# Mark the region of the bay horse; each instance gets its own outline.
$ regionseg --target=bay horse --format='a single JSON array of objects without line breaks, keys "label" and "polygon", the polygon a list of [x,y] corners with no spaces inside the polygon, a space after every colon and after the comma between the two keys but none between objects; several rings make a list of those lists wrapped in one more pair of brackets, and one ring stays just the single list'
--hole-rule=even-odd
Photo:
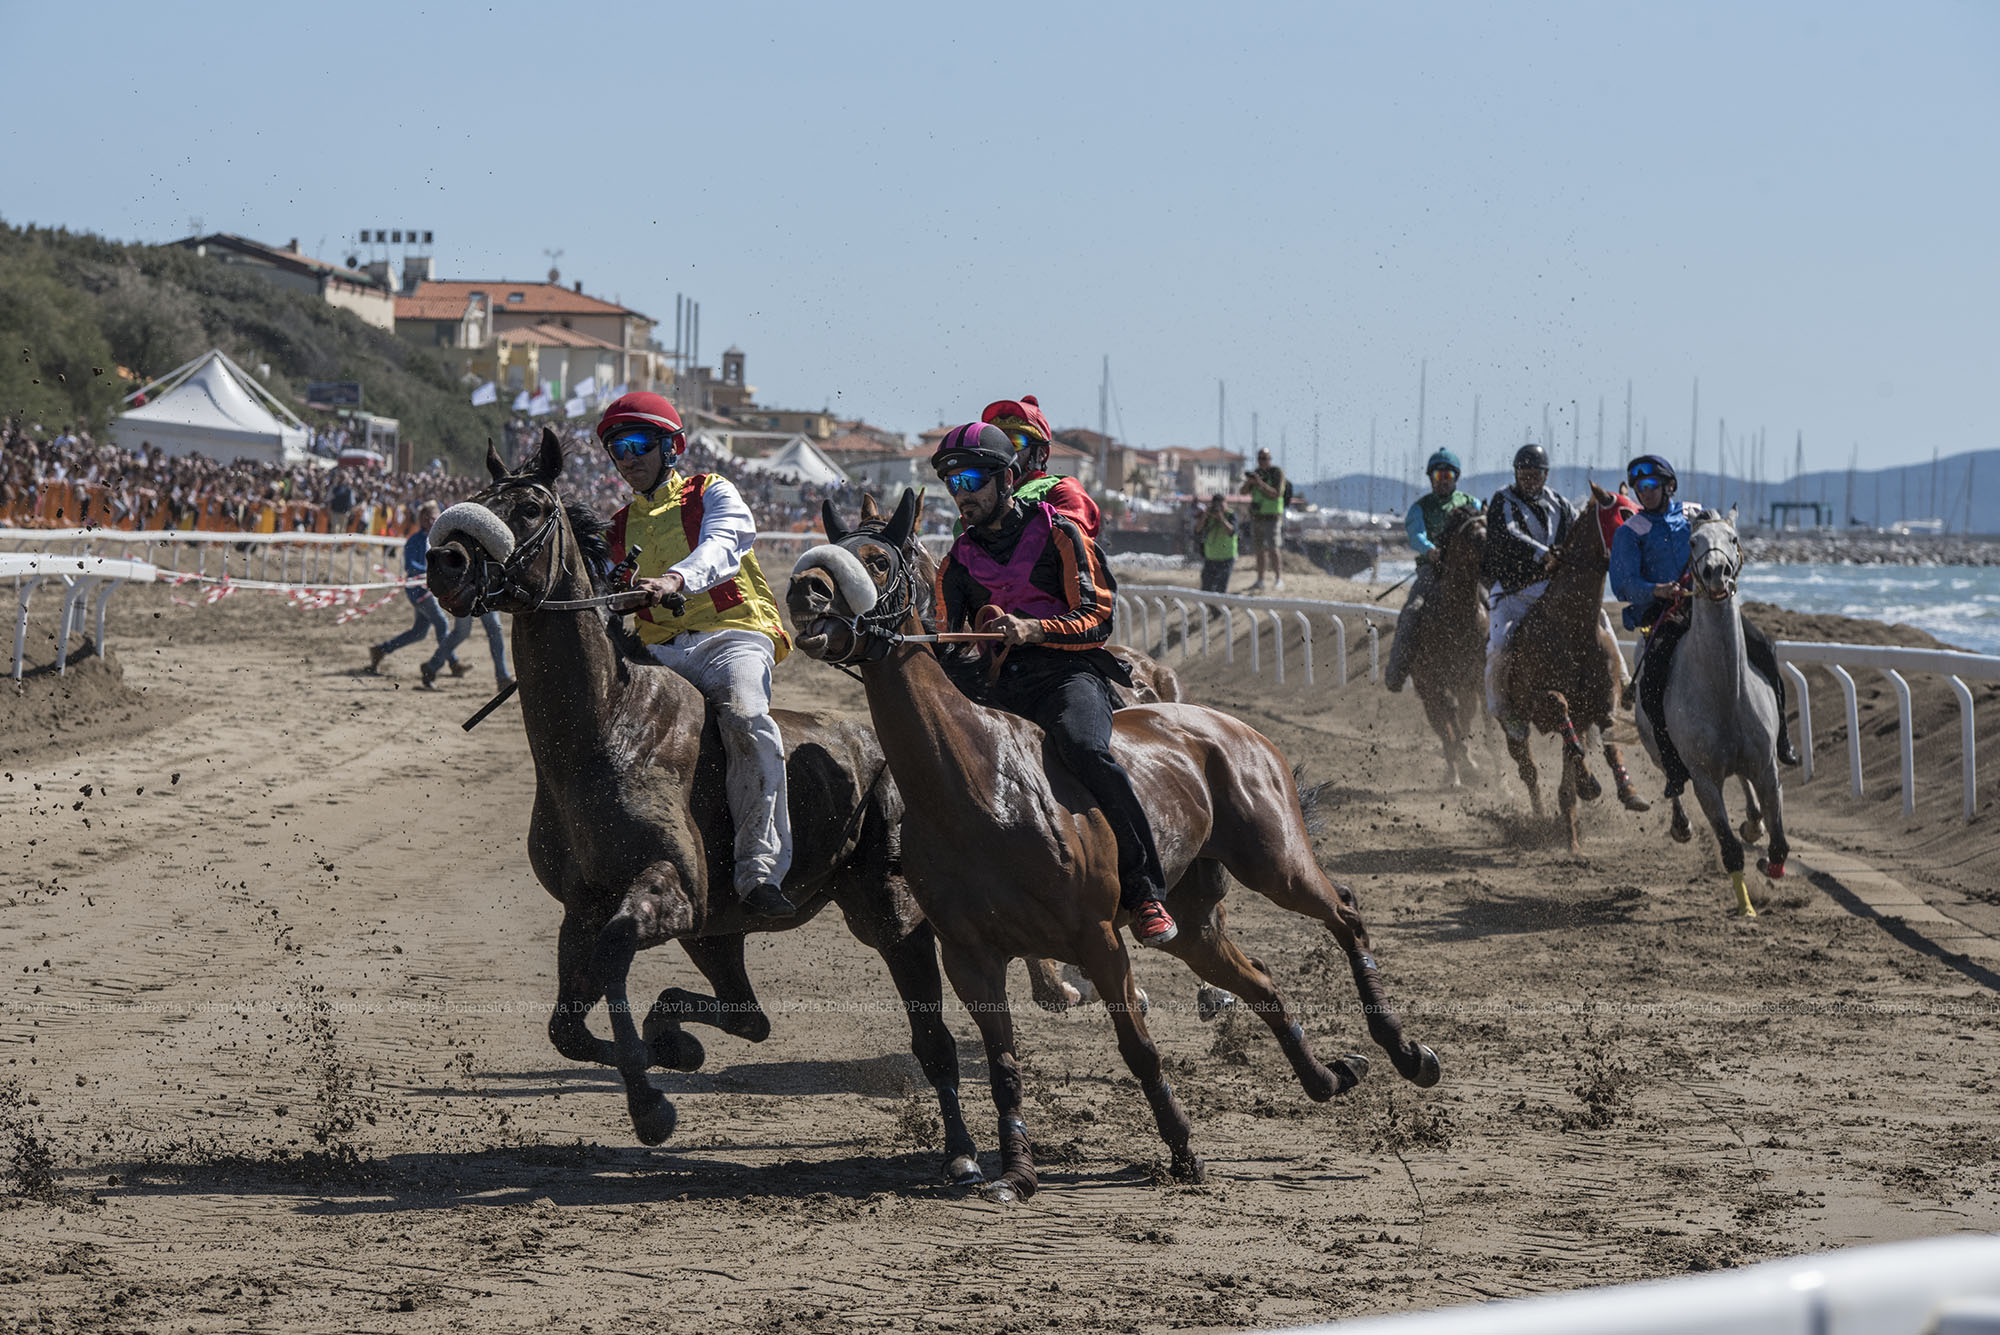
[{"label": "bay horse", "polygon": [[[905,810],[903,853],[911,888],[937,933],[947,978],[981,1030],[998,1117],[1003,1172],[985,1194],[1003,1202],[1032,1194],[1037,1184],[1007,992],[1009,959],[1039,955],[1078,964],[1107,1002],[1123,1057],[1148,1099],[1176,1178],[1198,1182],[1206,1171],[1191,1147],[1192,1124],[1167,1081],[1141,1012],[1121,926],[1116,843],[1108,824],[1080,783],[1051,761],[1041,730],[1023,718],[975,704],[956,687],[923,639],[923,617],[933,609],[933,561],[912,538],[920,505],[908,489],[889,521],[866,520],[851,534],[825,506],[829,542],[801,555],[786,598],[801,651],[859,672],[885,756],[902,792],[925,794]],[[1352,892],[1331,883],[1316,863],[1292,770],[1273,743],[1233,716],[1194,705],[1153,703],[1115,712],[1111,746],[1152,818],[1179,935],[1165,947],[1203,979],[1236,994],[1266,1021],[1309,1097],[1323,1101],[1354,1087],[1368,1068],[1358,1053],[1322,1065],[1265,967],[1229,939],[1222,902],[1230,874],[1281,907],[1321,922],[1349,961],[1371,1034],[1403,1077],[1427,1088],[1441,1077],[1437,1054],[1405,1036],[1387,999]]]},{"label": "bay horse", "polygon": [[[751,916],[731,892],[734,837],[726,799],[721,738],[699,692],[676,672],[654,663],[621,621],[585,604],[603,594],[610,558],[604,520],[552,490],[565,462],[558,437],[545,430],[536,456],[512,473],[488,445],[491,485],[444,512],[431,531],[427,584],[443,606],[462,617],[487,608],[512,612],[516,675],[537,782],[527,849],[536,878],[564,907],[557,952],[557,997],[548,1026],[555,1049],[571,1060],[614,1066],[621,1073],[634,1132],[648,1146],[664,1141],[677,1125],[674,1106],[649,1082],[648,1068],[697,1069],[704,1049],[681,1025],[700,1021],[756,1043],[771,1031],[743,965],[745,933],[794,929],[833,901],[857,938],[880,953],[907,1011],[913,1052],[936,1092],[946,1138],[947,1178],[962,1185],[982,1181],[959,1104],[957,1050],[941,1014],[942,991],[933,936],[898,869],[902,803],[873,733],[863,724],[817,713],[772,711],[783,737],[795,848],[787,886],[802,911],[789,920]],[[628,974],[636,952],[676,940],[714,988],[713,997],[667,988],[638,1026],[628,998]],[[613,1040],[593,1036],[585,1018],[600,1000],[606,1001]]]},{"label": "bay horse", "polygon": [[1411,652],[1410,673],[1416,694],[1442,744],[1449,786],[1461,787],[1465,778],[1477,778],[1480,770],[1469,751],[1473,728],[1482,710],[1485,656],[1489,619],[1479,571],[1487,537],[1484,511],[1467,507],[1452,516],[1439,540],[1439,574],[1416,627],[1417,641]]},{"label": "bay horse", "polygon": [[[1742,915],[1756,916],[1745,882],[1743,843],[1756,841],[1766,820],[1770,829],[1769,855],[1756,864],[1771,879],[1783,878],[1789,847],[1784,828],[1783,797],[1776,753],[1779,713],[1775,690],[1748,665],[1736,584],[1744,561],[1733,509],[1728,517],[1709,509],[1694,519],[1689,570],[1693,584],[1688,627],[1674,651],[1662,706],[1671,739],[1686,766],[1696,797],[1716,836]],[[1724,786],[1731,776],[1740,780],[1748,809],[1740,838],[1731,825]],[[1658,763],[1657,740],[1642,697],[1635,703],[1635,718],[1643,745]],[[1672,797],[1672,834],[1682,842],[1690,837],[1689,823],[1680,795]]]},{"label": "bay horse", "polygon": [[[1527,719],[1536,731],[1562,737],[1563,755],[1558,804],[1572,853],[1580,851],[1576,800],[1595,801],[1602,787],[1588,770],[1581,732],[1596,729],[1622,805],[1633,811],[1650,811],[1650,803],[1640,797],[1626,770],[1621,749],[1610,737],[1615,708],[1624,676],[1623,658],[1601,610],[1609,553],[1598,513],[1616,506],[1616,497],[1592,482],[1593,497],[1554,551],[1556,564],[1545,591],[1515,626],[1500,674],[1500,696],[1508,712]],[[1528,737],[1509,736],[1507,743],[1538,819],[1544,815],[1537,769]]]}]

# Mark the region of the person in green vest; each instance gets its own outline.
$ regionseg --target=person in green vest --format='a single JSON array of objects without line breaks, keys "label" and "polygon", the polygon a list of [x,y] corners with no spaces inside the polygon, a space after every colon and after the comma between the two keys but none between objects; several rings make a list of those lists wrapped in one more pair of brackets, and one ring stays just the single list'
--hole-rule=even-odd
[{"label": "person in green vest", "polygon": [[1237,523],[1235,517],[1226,509],[1224,496],[1219,493],[1213,495],[1198,525],[1198,534],[1204,559],[1200,580],[1202,592],[1227,593],[1229,580],[1238,551]]},{"label": "person in green vest", "polygon": [[1419,619],[1439,576],[1441,564],[1437,542],[1457,512],[1481,509],[1476,498],[1456,488],[1461,473],[1458,457],[1448,449],[1438,449],[1426,463],[1431,490],[1416,501],[1406,514],[1405,530],[1410,546],[1416,551],[1417,570],[1412,587],[1396,626],[1385,681],[1389,691],[1400,692],[1407,678]]},{"label": "person in green vest", "polygon": [[1246,592],[1257,592],[1265,586],[1267,557],[1272,577],[1278,590],[1284,586],[1281,558],[1282,526],[1289,489],[1282,469],[1276,466],[1268,449],[1260,449],[1256,455],[1257,467],[1245,474],[1245,486],[1251,498],[1252,546],[1257,562],[1256,579]]}]

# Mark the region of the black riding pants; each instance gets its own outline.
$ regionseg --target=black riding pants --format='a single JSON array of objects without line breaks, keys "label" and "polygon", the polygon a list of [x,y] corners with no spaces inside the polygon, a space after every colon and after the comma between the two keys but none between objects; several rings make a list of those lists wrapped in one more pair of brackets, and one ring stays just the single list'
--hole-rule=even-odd
[{"label": "black riding pants", "polygon": [[988,703],[1031,720],[1042,728],[1058,761],[1080,781],[1102,809],[1117,841],[1122,907],[1130,911],[1146,900],[1164,898],[1164,876],[1148,818],[1125,771],[1109,750],[1115,700],[1110,682],[1082,664],[1068,671],[1026,673],[1013,680],[1005,672],[988,693]]},{"label": "black riding pants", "polygon": [[[1689,623],[1685,620],[1669,619],[1656,623],[1648,637],[1640,672],[1639,692],[1652,726],[1669,797],[1681,794],[1690,774],[1666,730],[1663,705],[1671,658]],[[1787,734],[1786,691],[1770,637],[1739,614],[1745,641],[1746,660],[1749,667],[1773,687],[1776,699],[1778,736]]]}]

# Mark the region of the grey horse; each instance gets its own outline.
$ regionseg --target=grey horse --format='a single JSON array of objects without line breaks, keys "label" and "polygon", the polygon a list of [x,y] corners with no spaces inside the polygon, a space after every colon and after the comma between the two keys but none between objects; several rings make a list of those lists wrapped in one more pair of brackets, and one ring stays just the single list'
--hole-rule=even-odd
[{"label": "grey horse", "polygon": [[[1728,516],[1705,510],[1695,522],[1691,536],[1692,607],[1690,624],[1675,652],[1663,702],[1668,731],[1687,768],[1698,801],[1716,835],[1743,916],[1756,916],[1745,884],[1743,843],[1757,840],[1767,819],[1770,830],[1769,855],[1756,864],[1770,879],[1782,878],[1788,853],[1776,751],[1778,716],[1775,691],[1748,666],[1736,584],[1743,560],[1733,507]],[[1731,825],[1723,787],[1730,776],[1740,779],[1747,807],[1740,838]],[[1660,755],[1643,699],[1634,707],[1640,738],[1657,765]],[[1692,835],[1680,796],[1672,798],[1672,835],[1683,842]]]}]

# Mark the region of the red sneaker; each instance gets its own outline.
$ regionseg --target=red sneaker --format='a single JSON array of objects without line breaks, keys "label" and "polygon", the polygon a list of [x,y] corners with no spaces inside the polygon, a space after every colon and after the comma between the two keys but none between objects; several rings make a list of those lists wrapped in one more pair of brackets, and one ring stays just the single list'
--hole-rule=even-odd
[{"label": "red sneaker", "polygon": [[1143,902],[1133,913],[1131,924],[1134,937],[1141,946],[1160,947],[1172,942],[1177,936],[1179,928],[1160,900],[1149,900]]}]

